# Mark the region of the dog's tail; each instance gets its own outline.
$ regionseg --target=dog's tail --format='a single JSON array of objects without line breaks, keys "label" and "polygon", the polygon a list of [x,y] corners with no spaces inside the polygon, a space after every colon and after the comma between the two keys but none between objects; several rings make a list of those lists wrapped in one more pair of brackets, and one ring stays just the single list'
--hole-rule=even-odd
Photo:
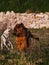
[{"label": "dog's tail", "polygon": [[39,38],[35,36],[32,34],[31,33],[29,30],[29,35],[30,37],[39,41]]},{"label": "dog's tail", "polygon": [[37,40],[39,40],[39,38],[31,34],[31,38],[33,38]]},{"label": "dog's tail", "polygon": [[35,36],[32,34],[30,34],[31,38],[33,38],[39,41],[39,38]]}]

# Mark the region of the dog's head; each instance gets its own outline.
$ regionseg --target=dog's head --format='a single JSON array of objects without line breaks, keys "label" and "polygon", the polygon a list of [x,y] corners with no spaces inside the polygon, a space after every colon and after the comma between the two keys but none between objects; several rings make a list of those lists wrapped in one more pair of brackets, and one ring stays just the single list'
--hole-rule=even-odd
[{"label": "dog's head", "polygon": [[15,36],[19,36],[26,35],[26,30],[25,26],[21,23],[22,24],[17,24],[14,29],[14,34]]}]

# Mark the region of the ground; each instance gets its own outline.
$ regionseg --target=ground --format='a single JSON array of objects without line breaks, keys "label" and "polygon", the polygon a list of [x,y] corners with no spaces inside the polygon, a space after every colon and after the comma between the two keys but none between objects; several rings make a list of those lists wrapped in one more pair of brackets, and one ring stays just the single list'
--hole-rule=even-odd
[{"label": "ground", "polygon": [[[14,47],[14,50],[12,52],[8,53],[4,54],[6,53],[0,52],[0,65],[49,65],[49,29],[43,28],[41,29],[29,29],[32,33],[34,35],[38,37],[39,37],[39,41],[35,40],[34,41],[32,48],[33,46],[33,48],[30,52],[26,53],[25,52],[19,53],[16,48],[15,44],[13,43]],[[11,34],[10,38],[12,41],[13,42],[14,42],[13,39],[14,41],[13,37],[14,38]]]}]

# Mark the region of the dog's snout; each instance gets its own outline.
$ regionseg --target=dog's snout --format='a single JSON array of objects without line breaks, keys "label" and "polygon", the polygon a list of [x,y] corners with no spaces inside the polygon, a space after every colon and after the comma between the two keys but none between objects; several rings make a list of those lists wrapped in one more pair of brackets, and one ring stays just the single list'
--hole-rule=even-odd
[{"label": "dog's snout", "polygon": [[14,32],[11,34],[16,35],[16,33]]}]

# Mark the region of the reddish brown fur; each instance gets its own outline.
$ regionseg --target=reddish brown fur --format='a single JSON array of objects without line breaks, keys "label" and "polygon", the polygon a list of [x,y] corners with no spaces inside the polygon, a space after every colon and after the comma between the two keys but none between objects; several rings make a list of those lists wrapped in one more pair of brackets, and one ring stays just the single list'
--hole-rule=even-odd
[{"label": "reddish brown fur", "polygon": [[35,38],[34,37],[30,32],[31,31],[27,31],[29,30],[21,23],[22,24],[17,24],[14,29],[15,41],[17,48],[19,51],[23,51],[26,47],[29,49],[31,44],[30,45],[31,41],[30,42],[31,37]]}]

